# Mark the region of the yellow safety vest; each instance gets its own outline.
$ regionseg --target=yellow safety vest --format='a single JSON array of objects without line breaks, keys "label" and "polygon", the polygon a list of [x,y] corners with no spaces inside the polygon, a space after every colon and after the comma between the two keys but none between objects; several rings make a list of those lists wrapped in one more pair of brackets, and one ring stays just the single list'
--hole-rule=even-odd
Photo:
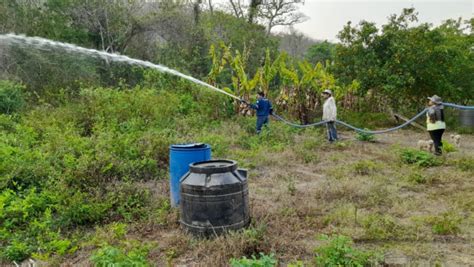
[{"label": "yellow safety vest", "polygon": [[442,121],[439,121],[439,120],[434,123],[431,122],[427,113],[427,120],[426,118],[427,126],[427,130],[430,131],[442,129],[446,129],[446,123]]}]

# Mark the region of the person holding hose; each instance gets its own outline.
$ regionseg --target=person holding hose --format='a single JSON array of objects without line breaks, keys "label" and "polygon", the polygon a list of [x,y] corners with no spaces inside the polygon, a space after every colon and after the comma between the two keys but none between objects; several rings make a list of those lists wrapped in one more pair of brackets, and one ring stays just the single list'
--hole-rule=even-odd
[{"label": "person holding hose", "polygon": [[335,123],[337,115],[337,109],[335,101],[333,94],[331,90],[327,89],[322,92],[322,95],[325,100],[324,104],[323,105],[323,115],[322,120],[323,120],[327,121],[326,125],[327,127],[328,141],[332,143],[338,139],[337,132],[335,125]]},{"label": "person holding hose", "polygon": [[442,136],[446,128],[446,125],[444,115],[444,108],[442,104],[442,99],[436,95],[431,96],[433,97],[428,97],[429,102],[428,103],[429,107],[427,113],[427,129],[434,144],[435,150],[434,154],[438,156],[442,155],[442,147],[443,145],[442,140]]},{"label": "person holding hose", "polygon": [[264,125],[268,125],[269,121],[268,117],[273,113],[273,108],[271,103],[265,96],[264,92],[260,91],[259,91],[257,95],[257,100],[255,104],[251,104],[246,101],[243,99],[240,100],[241,102],[246,104],[252,108],[256,110],[257,119],[256,124],[256,130],[257,134],[260,134],[261,130]]}]

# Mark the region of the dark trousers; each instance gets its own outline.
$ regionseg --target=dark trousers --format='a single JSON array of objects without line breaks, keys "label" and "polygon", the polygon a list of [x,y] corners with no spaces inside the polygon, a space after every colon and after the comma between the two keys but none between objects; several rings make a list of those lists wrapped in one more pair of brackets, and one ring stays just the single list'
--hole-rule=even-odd
[{"label": "dark trousers", "polygon": [[338,139],[337,134],[336,125],[335,127],[335,122],[328,122],[326,123],[327,129],[328,139],[330,142],[335,141]]},{"label": "dark trousers", "polygon": [[256,128],[258,135],[261,131],[263,125],[268,125],[269,119],[268,121],[268,116],[257,116],[256,127]]},{"label": "dark trousers", "polygon": [[442,147],[443,145],[442,140],[442,136],[445,130],[443,129],[437,129],[439,130],[428,131],[433,142],[435,150],[435,154],[439,154],[438,155],[442,153]]}]

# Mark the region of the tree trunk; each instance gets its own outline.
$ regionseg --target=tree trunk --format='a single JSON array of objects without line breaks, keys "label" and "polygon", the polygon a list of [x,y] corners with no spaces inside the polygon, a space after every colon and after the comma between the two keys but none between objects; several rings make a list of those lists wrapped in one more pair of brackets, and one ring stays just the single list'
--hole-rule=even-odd
[{"label": "tree trunk", "polygon": [[208,0],[209,7],[211,15],[213,15],[213,9],[212,0]]},{"label": "tree trunk", "polygon": [[271,31],[273,22],[273,18],[271,18],[268,23],[267,30],[266,34],[268,35],[266,36],[269,36]]},{"label": "tree trunk", "polygon": [[262,4],[262,0],[251,0],[250,6],[249,7],[248,18],[248,22],[251,24],[253,24],[258,11],[258,6]]},{"label": "tree trunk", "polygon": [[200,4],[202,4],[202,0],[196,0],[196,2],[195,2],[193,7],[194,13],[194,17],[195,25],[198,25],[199,23],[201,9],[200,11]]}]

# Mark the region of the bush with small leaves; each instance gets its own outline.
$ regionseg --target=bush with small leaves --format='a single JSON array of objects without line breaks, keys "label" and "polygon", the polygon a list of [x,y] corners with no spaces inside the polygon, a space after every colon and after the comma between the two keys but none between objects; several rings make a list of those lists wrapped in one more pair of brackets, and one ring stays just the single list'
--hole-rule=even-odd
[{"label": "bush with small leaves", "polygon": [[4,80],[0,80],[0,113],[6,114],[10,114],[20,110],[25,104],[24,95],[25,89],[22,85],[12,82]]},{"label": "bush with small leaves", "polygon": [[316,266],[366,266],[375,264],[380,261],[380,257],[377,252],[369,251],[365,251],[355,248],[351,238],[341,235],[337,235],[330,237],[326,235],[322,235],[319,239],[325,242],[326,244],[315,249],[315,259],[314,259]]},{"label": "bush with small leaves", "polygon": [[255,255],[250,256],[252,258],[248,258],[244,256],[242,258],[238,259],[232,258],[230,261],[230,265],[233,267],[272,267],[277,266],[277,261],[275,258],[274,254],[267,255],[261,252],[260,251],[258,259]]},{"label": "bush with small leaves", "polygon": [[374,134],[367,133],[361,132],[357,132],[356,139],[360,141],[369,142],[375,142],[376,139]]},{"label": "bush with small leaves", "polygon": [[110,246],[105,246],[94,252],[90,259],[96,265],[94,266],[105,267],[111,266],[118,267],[125,267],[130,266],[143,267],[150,266],[147,260],[147,256],[148,252],[145,250],[135,248],[127,252],[122,249],[116,247]]},{"label": "bush with small leaves", "polygon": [[457,148],[452,144],[446,141],[443,141],[443,145],[442,150],[446,153],[456,152],[457,150]]},{"label": "bush with small leaves", "polygon": [[423,167],[429,167],[438,166],[442,164],[442,160],[438,158],[427,152],[413,149],[403,149],[400,153],[400,157],[402,162],[406,164],[412,164],[417,165]]}]

